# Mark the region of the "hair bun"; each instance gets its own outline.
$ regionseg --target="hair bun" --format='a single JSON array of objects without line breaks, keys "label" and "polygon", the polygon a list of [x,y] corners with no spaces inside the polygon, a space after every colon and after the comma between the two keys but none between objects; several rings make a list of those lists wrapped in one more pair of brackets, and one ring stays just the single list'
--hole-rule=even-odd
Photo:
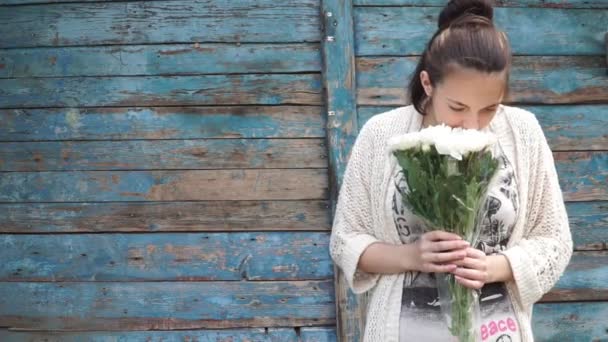
[{"label": "hair bun", "polygon": [[466,14],[471,14],[484,17],[491,21],[493,18],[493,6],[486,0],[450,0],[439,15],[438,24],[438,28],[443,28],[448,26],[458,18]]}]

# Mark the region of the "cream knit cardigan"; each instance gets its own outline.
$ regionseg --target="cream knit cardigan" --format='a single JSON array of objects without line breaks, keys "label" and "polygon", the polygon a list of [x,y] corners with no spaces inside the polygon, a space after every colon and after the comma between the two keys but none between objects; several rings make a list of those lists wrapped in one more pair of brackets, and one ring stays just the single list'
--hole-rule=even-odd
[{"label": "cream knit cardigan", "polygon": [[[387,193],[390,183],[390,178],[396,159],[387,151],[387,141],[392,136],[418,130],[423,117],[410,105],[375,115],[362,128],[352,148],[345,172],[337,203],[330,240],[330,254],[334,262],[341,268],[352,291],[357,294],[368,293],[368,302],[363,342],[399,342],[399,321],[404,273],[390,274],[367,273],[357,269],[358,260],[363,251],[371,244],[378,241],[401,244],[397,231],[391,219]],[[572,242],[568,220],[551,151],[538,122],[533,114],[520,108],[501,105],[488,127],[498,136],[498,142],[515,166],[518,188],[520,195],[520,211],[506,250],[502,253],[509,259],[515,281],[508,282],[507,286],[521,330],[523,341],[533,341],[531,318],[533,304],[552,288],[567,266],[572,253]]]}]

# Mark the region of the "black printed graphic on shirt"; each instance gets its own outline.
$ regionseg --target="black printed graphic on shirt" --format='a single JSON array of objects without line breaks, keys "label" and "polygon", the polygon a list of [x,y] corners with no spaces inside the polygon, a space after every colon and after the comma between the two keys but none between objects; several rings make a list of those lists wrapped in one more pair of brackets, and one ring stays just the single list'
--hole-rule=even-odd
[{"label": "black printed graphic on shirt", "polygon": [[[400,322],[400,341],[435,340],[448,341],[452,339],[444,319],[441,314],[434,274],[415,272],[406,272],[405,275]],[[476,247],[489,255],[506,249],[507,242],[513,228],[518,210],[518,198],[514,170],[504,155],[499,157],[500,165],[499,174],[490,187],[485,204],[487,211],[483,219],[479,241]],[[503,283],[485,285],[481,290],[480,299],[481,320],[479,330],[483,341],[520,341],[519,326]],[[408,189],[402,169],[397,167],[393,177],[393,197],[391,201],[394,224],[403,243],[414,243],[426,230],[423,222],[409,211],[402,203],[402,197]]]}]

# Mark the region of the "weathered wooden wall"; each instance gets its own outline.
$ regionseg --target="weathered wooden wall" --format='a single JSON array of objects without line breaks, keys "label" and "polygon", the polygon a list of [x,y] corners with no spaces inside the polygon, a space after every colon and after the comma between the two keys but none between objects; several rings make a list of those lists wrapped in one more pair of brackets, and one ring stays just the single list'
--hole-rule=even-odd
[{"label": "weathered wooden wall", "polygon": [[[608,339],[608,205],[608,89],[607,42],[605,36],[608,29],[608,2],[579,0],[498,0],[494,21],[509,34],[515,55],[511,79],[511,95],[507,102],[531,110],[539,118],[554,154],[572,228],[575,250],[570,266],[555,288],[536,305],[533,321],[537,341],[596,341]],[[354,68],[345,63],[342,72],[355,74],[356,107],[352,106],[357,119],[356,127],[360,127],[373,115],[408,104],[406,88],[424,46],[435,30],[437,17],[446,0],[356,0],[352,1],[325,0],[338,6],[350,6],[353,18],[352,45],[349,37],[336,37],[335,41],[344,48],[332,58],[350,60],[341,53],[354,58]],[[357,298],[346,292],[339,280],[337,294],[344,293],[344,300],[340,301],[339,337],[346,341],[355,340],[362,336],[361,305],[365,297]],[[345,150],[333,155],[340,156],[348,153],[350,145],[329,146]],[[339,118],[344,125],[349,118]]]},{"label": "weathered wooden wall", "polygon": [[42,340],[77,341],[135,340],[238,341],[336,341],[333,269],[328,250],[330,211],[324,102],[322,93],[320,0],[287,1],[108,1],[0,0],[0,257],[0,341]]}]

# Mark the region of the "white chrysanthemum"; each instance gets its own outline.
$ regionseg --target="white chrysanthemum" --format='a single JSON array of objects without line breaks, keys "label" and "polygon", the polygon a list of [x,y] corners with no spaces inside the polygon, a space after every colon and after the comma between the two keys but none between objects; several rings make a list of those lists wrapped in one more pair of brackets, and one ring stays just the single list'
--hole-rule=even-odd
[{"label": "white chrysanthemum", "polygon": [[445,155],[449,155],[458,160],[462,160],[462,157],[471,152],[478,152],[492,145],[496,142],[496,138],[493,134],[473,129],[452,128],[444,124],[425,128],[418,132],[410,133],[398,136],[392,137],[388,143],[390,151],[405,150],[418,147],[422,147],[426,152],[433,144],[439,153]]}]

